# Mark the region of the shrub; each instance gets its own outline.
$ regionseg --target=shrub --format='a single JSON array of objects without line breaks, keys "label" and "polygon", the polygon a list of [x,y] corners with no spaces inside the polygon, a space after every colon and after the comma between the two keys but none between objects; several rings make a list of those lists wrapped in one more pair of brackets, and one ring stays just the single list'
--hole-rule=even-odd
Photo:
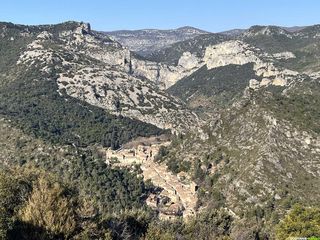
[{"label": "shrub", "polygon": [[320,236],[320,208],[308,207],[303,207],[300,205],[295,205],[289,213],[285,217],[276,227],[276,235],[277,239],[282,240],[286,239],[290,237],[307,237]]},{"label": "shrub", "polygon": [[72,199],[68,196],[67,191],[60,183],[56,182],[52,182],[45,178],[41,177],[38,182],[34,188],[30,197],[27,203],[24,208],[20,212],[20,216],[22,221],[37,227],[45,229],[49,232],[55,235],[63,235],[67,237],[71,235],[75,229],[76,223]]}]

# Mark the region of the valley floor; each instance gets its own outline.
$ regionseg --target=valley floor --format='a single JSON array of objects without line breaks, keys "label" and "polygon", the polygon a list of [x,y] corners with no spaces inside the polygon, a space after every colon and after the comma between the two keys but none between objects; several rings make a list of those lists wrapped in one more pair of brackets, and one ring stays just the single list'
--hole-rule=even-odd
[{"label": "valley floor", "polygon": [[[140,165],[144,179],[149,180],[157,187],[158,187],[162,190],[155,195],[153,193],[147,200],[148,205],[159,211],[159,216],[164,219],[169,219],[174,218],[177,216],[183,216],[184,218],[195,215],[196,209],[197,197],[196,188],[197,188],[196,184],[189,179],[186,175],[175,175],[168,170],[165,164],[154,162],[154,157],[157,156],[160,146],[169,144],[169,142],[164,143],[159,143],[149,146],[139,145],[130,149],[121,149],[117,151],[107,150],[107,160],[109,164],[113,160],[115,161],[112,166],[127,167],[136,164]],[[171,199],[162,204],[160,203],[164,198]]]}]

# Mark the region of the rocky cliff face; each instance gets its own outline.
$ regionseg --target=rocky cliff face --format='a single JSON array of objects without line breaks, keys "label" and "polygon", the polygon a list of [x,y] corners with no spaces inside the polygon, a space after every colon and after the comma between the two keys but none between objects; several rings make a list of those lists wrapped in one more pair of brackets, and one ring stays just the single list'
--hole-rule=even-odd
[{"label": "rocky cliff face", "polygon": [[181,57],[177,66],[162,63],[158,63],[146,60],[142,60],[133,58],[131,58],[132,70],[133,75],[142,76],[147,78],[153,81],[163,88],[168,88],[173,85],[179,80],[184,77],[189,75],[203,65],[200,59],[188,52],[185,52]]},{"label": "rocky cliff face", "polygon": [[[187,56],[194,55],[198,60],[197,69],[174,84],[167,91],[182,99],[205,118],[206,122],[201,131],[176,140],[160,160],[167,163],[168,168],[177,173],[186,172],[192,176],[200,186],[200,206],[212,208],[228,208],[235,218],[253,222],[260,218],[264,227],[272,225],[274,220],[296,202],[311,205],[316,204],[320,190],[319,153],[319,124],[316,120],[319,113],[319,95],[320,83],[317,73],[317,62],[314,58],[317,44],[316,27],[308,28],[292,33],[276,27],[255,27],[233,39],[212,44],[205,44],[197,47],[202,51],[185,50]],[[172,59],[179,59],[184,55],[180,53]],[[258,212],[262,209],[263,213],[258,217]],[[184,43],[178,46],[188,46]]]},{"label": "rocky cliff face", "polygon": [[[93,34],[87,24],[80,24],[72,30],[60,31],[55,35],[47,31],[40,32],[20,56],[17,64],[29,66],[40,64],[47,65],[41,70],[44,72],[56,71],[60,72],[57,81],[61,94],[65,93],[71,96],[107,110],[114,114],[119,114],[153,124],[164,129],[171,129],[174,131],[182,131],[189,126],[196,126],[198,123],[197,116],[185,108],[182,102],[159,89],[157,82],[166,83],[171,83],[171,79],[177,79],[179,74],[177,69],[172,70],[167,66],[162,66],[151,62],[143,61],[132,58],[129,50],[114,42],[107,38],[101,38],[101,36]],[[50,68],[50,64],[55,66]]]},{"label": "rocky cliff face", "polygon": [[[254,64],[253,68],[257,76],[261,76],[263,78],[261,86],[264,86],[270,84],[283,86],[288,84],[288,82],[298,75],[298,72],[292,71],[287,69],[283,69],[275,66],[273,56],[264,53],[259,49],[253,47],[243,42],[239,41],[229,41],[217,45],[208,47],[205,52],[204,61],[209,69],[225,66],[232,64],[239,65],[243,65],[248,63],[252,63]],[[282,53],[275,54],[276,57],[285,55],[290,57],[294,54],[287,52],[286,54]]]},{"label": "rocky cliff face", "polygon": [[[118,146],[135,136],[157,134],[165,132],[142,121],[180,133],[167,148],[160,150],[156,160],[163,161],[173,173],[188,174],[198,185],[199,209],[226,209],[234,219],[257,223],[261,226],[272,226],[277,218],[296,202],[310,205],[318,203],[320,181],[320,124],[319,120],[320,92],[318,50],[319,26],[312,26],[296,32],[291,32],[272,27],[255,27],[235,37],[206,34],[171,46],[155,55],[159,59],[138,57],[127,48],[100,33],[93,32],[88,24],[71,22],[52,26],[25,26],[0,23],[0,38],[1,50],[5,57],[0,58],[1,88],[0,111],[5,138],[12,139],[3,153],[13,159],[12,151],[20,152],[20,147],[28,149],[28,154],[37,161],[48,156],[61,148],[47,150],[36,155],[30,154],[40,144],[42,148],[45,143],[32,139],[32,148],[25,148],[20,141],[28,137],[11,137],[10,132],[20,135],[5,118],[9,116],[35,136],[48,140],[72,145],[79,142],[88,145],[103,143],[110,147],[110,140],[116,140],[113,145]],[[21,160],[26,155],[22,151]],[[65,160],[63,155],[56,156]],[[50,100],[56,103],[50,106]],[[137,121],[125,117],[142,120]]]},{"label": "rocky cliff face", "polygon": [[[319,128],[313,125],[320,108],[316,106],[319,101],[319,82],[307,78],[300,82],[295,82],[288,86],[269,86],[265,88],[253,88],[257,83],[253,82],[243,91],[242,96],[229,107],[215,112],[208,117],[208,124],[201,134],[195,134],[176,140],[175,144],[168,148],[168,153],[162,158],[171,170],[176,172],[185,171],[195,178],[199,185],[200,205],[210,208],[225,208],[234,214],[235,219],[254,223],[256,218],[263,218],[263,227],[273,226],[273,221],[286,212],[294,203],[298,202],[308,205],[316,204],[319,198],[320,174],[320,147]],[[263,211],[262,215],[258,217],[257,213],[259,209]],[[308,106],[313,106],[312,110],[308,110]],[[309,117],[314,120],[307,122]],[[191,165],[188,169],[183,167]]]},{"label": "rocky cliff face", "polygon": [[[297,55],[289,51],[268,53],[241,40],[222,41],[224,37],[217,35],[204,43],[200,52],[192,50],[182,52],[175,64],[150,61],[137,56],[124,47],[101,34],[92,32],[89,25],[84,23],[76,25],[73,29],[63,29],[54,34],[46,30],[39,32],[34,41],[29,44],[26,51],[21,56],[17,63],[33,64],[37,61],[54,64],[62,71],[58,80],[59,88],[65,90],[67,94],[108,110],[115,114],[121,114],[154,124],[162,128],[177,128],[182,129],[184,125],[197,125],[198,120],[191,111],[186,110],[182,102],[167,94],[164,90],[174,85],[180,80],[193,76],[197,76],[197,71],[205,67],[209,71],[231,65],[243,65],[253,63],[254,78],[247,79],[247,85],[254,89],[271,86],[289,86],[295,80],[303,79],[302,75],[283,66],[280,62],[295,60]],[[255,29],[255,34],[265,35],[278,34],[293,34],[281,29],[268,27]],[[243,35],[246,40],[253,31],[252,29]],[[49,42],[54,43],[57,49],[48,47]]]},{"label": "rocky cliff face", "polygon": [[168,88],[173,85],[179,80],[190,75],[197,70],[206,65],[209,70],[215,68],[226,66],[231,64],[242,65],[249,63],[254,63],[254,69],[258,75],[264,78],[262,85],[272,84],[281,85],[285,85],[289,79],[298,74],[297,72],[282,68],[274,65],[275,60],[280,59],[286,59],[295,58],[294,54],[290,52],[286,52],[276,53],[272,55],[262,52],[261,50],[243,42],[238,40],[232,40],[214,45],[210,45],[205,48],[203,55],[200,57],[193,53],[187,52],[183,52],[176,65],[170,65],[163,63],[157,63],[145,60],[131,58],[131,61],[133,74],[143,76],[156,82],[166,88]]},{"label": "rocky cliff face", "polygon": [[302,74],[285,68],[278,64],[278,59],[285,60],[296,57],[290,52],[285,52],[274,54],[269,54],[242,41],[236,40],[232,40],[206,47],[202,57],[193,57],[191,53],[183,55],[181,59],[188,57],[192,65],[194,58],[197,59],[197,64],[190,75],[185,76],[174,85],[167,89],[170,93],[181,98],[185,101],[193,108],[204,107],[212,109],[221,106],[225,106],[234,101],[237,100],[246,87],[256,90],[262,88],[273,86],[290,86],[293,82],[301,80],[305,78]]}]

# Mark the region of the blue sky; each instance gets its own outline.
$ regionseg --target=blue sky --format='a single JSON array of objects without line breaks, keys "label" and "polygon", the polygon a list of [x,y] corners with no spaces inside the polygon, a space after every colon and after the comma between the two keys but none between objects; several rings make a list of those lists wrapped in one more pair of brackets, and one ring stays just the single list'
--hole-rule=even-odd
[{"label": "blue sky", "polygon": [[169,29],[189,25],[213,32],[217,32],[235,28],[246,28],[253,25],[276,25],[287,26],[320,24],[320,0],[130,0],[91,0],[87,1],[81,0],[1,0],[0,9],[0,21],[7,21],[24,24],[38,24],[57,23],[69,20],[75,20],[79,21],[90,22],[93,29],[100,30],[134,29],[151,28]]}]

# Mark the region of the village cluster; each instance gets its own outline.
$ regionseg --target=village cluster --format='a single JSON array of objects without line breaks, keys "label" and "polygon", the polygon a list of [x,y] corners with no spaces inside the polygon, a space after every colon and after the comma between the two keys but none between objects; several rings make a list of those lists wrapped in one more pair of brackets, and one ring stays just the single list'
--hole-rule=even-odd
[{"label": "village cluster", "polygon": [[106,159],[107,163],[122,167],[131,166],[135,164],[139,164],[143,172],[144,179],[146,180],[150,179],[157,188],[155,190],[146,200],[146,204],[158,212],[161,219],[173,219],[179,217],[187,217],[195,214],[195,211],[197,199],[196,190],[197,192],[197,185],[187,178],[186,174],[183,173],[176,175],[170,172],[164,164],[159,164],[154,161],[159,151],[160,147],[170,145],[169,141],[151,141],[144,142],[142,141],[130,146],[124,147],[117,150],[107,149],[106,154]]}]

